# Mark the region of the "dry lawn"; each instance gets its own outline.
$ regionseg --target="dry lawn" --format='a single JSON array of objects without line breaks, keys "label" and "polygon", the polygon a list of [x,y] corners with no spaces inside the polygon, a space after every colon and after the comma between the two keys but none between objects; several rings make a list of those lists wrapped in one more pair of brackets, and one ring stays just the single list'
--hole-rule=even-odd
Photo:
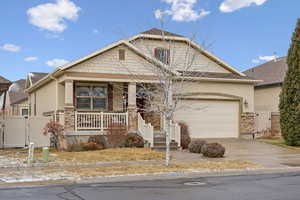
[{"label": "dry lawn", "polygon": [[275,137],[274,138],[266,139],[256,139],[256,141],[262,142],[278,146],[290,149],[299,150],[300,150],[300,146],[289,146],[285,144],[285,142],[283,138]]},{"label": "dry lawn", "polygon": [[[160,160],[164,159],[164,154],[161,152],[157,152],[150,149],[136,148],[123,148],[121,149],[110,149],[94,151],[74,152],[60,152],[51,149],[49,155],[49,161],[57,163],[95,163],[100,162],[121,161],[126,161],[149,160]],[[0,155],[6,155],[10,157],[25,159],[27,158],[27,150],[3,150],[5,151],[0,151]],[[36,161],[42,161],[42,153],[40,149],[36,149],[34,155]]]},{"label": "dry lawn", "polygon": [[86,167],[82,167],[78,168],[77,167],[69,168],[44,168],[42,171],[47,174],[57,173],[61,173],[69,175],[75,177],[89,177],[104,176],[119,175],[134,174],[157,173],[179,172],[203,170],[213,170],[236,169],[240,169],[255,168],[259,167],[255,164],[247,161],[239,160],[233,160],[229,161],[208,161],[189,163],[183,163],[171,164],[168,168],[162,164],[133,165],[111,166],[102,166],[90,168]]}]

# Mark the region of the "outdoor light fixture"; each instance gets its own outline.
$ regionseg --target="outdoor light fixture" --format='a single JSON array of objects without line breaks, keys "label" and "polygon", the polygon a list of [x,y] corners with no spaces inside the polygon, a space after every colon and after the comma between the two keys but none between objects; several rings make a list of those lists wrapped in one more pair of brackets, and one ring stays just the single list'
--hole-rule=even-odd
[{"label": "outdoor light fixture", "polygon": [[244,103],[245,107],[248,107],[248,101],[246,100],[244,100]]}]

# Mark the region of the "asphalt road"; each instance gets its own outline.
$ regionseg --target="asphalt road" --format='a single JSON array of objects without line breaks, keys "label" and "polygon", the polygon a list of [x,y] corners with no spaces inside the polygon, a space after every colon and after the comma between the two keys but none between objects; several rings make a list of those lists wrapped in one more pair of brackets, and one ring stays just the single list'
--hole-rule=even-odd
[{"label": "asphalt road", "polygon": [[52,186],[28,188],[20,188],[0,189],[0,200],[7,200],[76,200],[139,200],[215,200],[219,199],[224,200],[300,200],[300,173],[286,173],[284,174],[252,175],[246,176],[211,177],[205,178],[183,179],[144,181],[131,182],[113,183],[86,184],[82,185],[78,184],[59,186]]}]

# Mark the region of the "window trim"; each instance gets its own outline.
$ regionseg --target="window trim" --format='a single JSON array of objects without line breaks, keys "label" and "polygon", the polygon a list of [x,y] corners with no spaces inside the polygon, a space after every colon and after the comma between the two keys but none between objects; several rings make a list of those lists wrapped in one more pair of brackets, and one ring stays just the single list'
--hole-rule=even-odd
[{"label": "window trim", "polygon": [[[158,47],[154,48],[154,57],[161,62],[168,65],[170,64],[170,49],[161,47]],[[159,50],[167,51],[166,52],[167,55],[166,62],[163,61],[159,59],[157,54]]]},{"label": "window trim", "polygon": [[[125,49],[119,49],[118,54],[119,54],[119,61],[125,61],[126,57]],[[121,55],[123,55],[121,56]],[[123,56],[123,57],[122,56]]]},{"label": "window trim", "polygon": [[[75,86],[75,90],[74,94],[75,98],[75,106],[76,110],[81,111],[88,111],[92,112],[101,111],[108,111],[108,83],[76,83]],[[106,91],[107,93],[105,97],[103,96],[77,96],[77,87],[89,87],[90,90],[90,92],[92,87],[98,87],[96,86],[101,87],[105,87],[107,91]],[[78,108],[77,99],[79,98],[89,98],[90,100],[90,107],[89,109],[85,108]],[[101,99],[105,99],[106,101],[105,108],[103,109],[94,109],[93,104],[93,99],[98,99],[96,98]]]}]

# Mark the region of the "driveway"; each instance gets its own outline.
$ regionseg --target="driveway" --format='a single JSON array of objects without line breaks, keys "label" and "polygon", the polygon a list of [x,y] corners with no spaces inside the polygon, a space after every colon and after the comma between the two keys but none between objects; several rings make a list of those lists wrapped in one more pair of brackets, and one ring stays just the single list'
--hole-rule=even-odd
[{"label": "driveway", "polygon": [[[207,142],[217,142],[223,145],[226,149],[225,157],[219,160],[228,159],[234,160],[238,159],[251,161],[263,167],[271,168],[276,167],[280,167],[295,166],[300,167],[300,150],[289,149],[273,145],[255,141],[251,139],[206,139]],[[202,155],[189,153],[185,151],[178,152],[173,152],[173,154],[176,158],[176,160],[185,161],[193,160],[194,161],[198,159],[203,159]]]}]

